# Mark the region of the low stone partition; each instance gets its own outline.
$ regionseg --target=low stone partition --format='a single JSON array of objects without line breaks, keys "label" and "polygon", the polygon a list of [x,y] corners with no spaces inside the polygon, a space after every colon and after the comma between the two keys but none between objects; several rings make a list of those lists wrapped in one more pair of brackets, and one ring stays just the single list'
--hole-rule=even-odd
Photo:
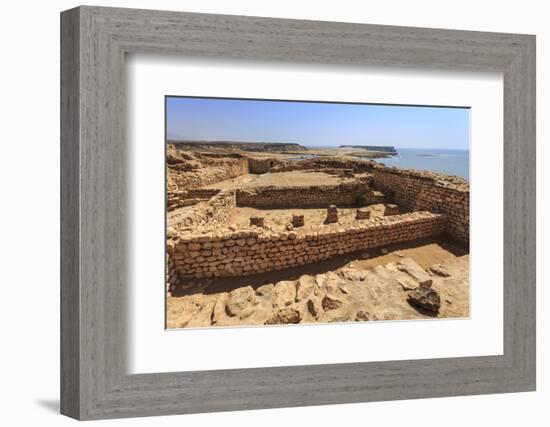
[{"label": "low stone partition", "polygon": [[264,174],[269,172],[271,167],[273,163],[273,159],[261,159],[249,157],[248,160],[248,164],[249,172],[253,174]]},{"label": "low stone partition", "polygon": [[338,171],[345,169],[358,173],[370,172],[373,168],[376,162],[370,161],[358,160],[346,158],[346,159],[336,156],[319,156],[321,157],[316,157],[304,159],[297,161],[282,161],[272,165],[270,169],[270,173],[282,172],[286,172],[298,170],[333,171]]},{"label": "low stone partition", "polygon": [[235,192],[231,190],[212,190],[216,192],[209,200],[201,202],[183,209],[168,211],[167,216],[167,226],[170,227],[178,225],[187,227],[196,226],[225,225],[227,221],[231,216],[235,208]]},{"label": "low stone partition", "polygon": [[190,189],[192,190],[185,191],[167,192],[167,211],[170,212],[180,207],[195,205],[203,201],[206,201],[214,196],[219,193],[220,189]]},{"label": "low stone partition", "polygon": [[310,230],[290,231],[276,233],[255,229],[221,233],[213,233],[197,236],[177,237],[168,241],[168,276],[174,280],[187,277],[229,277],[250,275],[304,265],[321,261],[339,255],[400,242],[404,242],[438,235],[444,232],[447,220],[445,216],[424,211],[360,221],[356,225],[344,227],[337,224],[323,226],[315,231]]},{"label": "low stone partition", "polygon": [[230,179],[249,173],[248,159],[240,156],[234,156],[223,159],[209,159],[209,165],[198,165],[195,170],[178,170],[175,166],[167,165],[167,186],[169,191],[188,190]]},{"label": "low stone partition", "polygon": [[361,182],[355,183],[343,183],[339,185],[325,186],[276,187],[260,187],[243,190],[237,190],[236,195],[236,202],[238,207],[270,208],[274,209],[281,208],[325,208],[333,204],[339,207],[362,206],[379,203],[384,203],[388,201],[384,195],[371,189],[367,183]]},{"label": "low stone partition", "polygon": [[373,170],[373,183],[374,187],[393,197],[396,204],[409,210],[418,211],[426,210],[437,213],[444,213],[448,219],[448,228],[446,232],[452,237],[465,244],[469,243],[469,183],[461,178],[421,171],[417,171],[393,168],[378,167]]}]

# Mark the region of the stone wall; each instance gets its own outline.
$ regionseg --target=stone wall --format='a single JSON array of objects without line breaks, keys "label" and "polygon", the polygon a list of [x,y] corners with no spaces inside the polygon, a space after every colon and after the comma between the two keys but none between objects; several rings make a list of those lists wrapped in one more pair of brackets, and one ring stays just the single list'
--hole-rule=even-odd
[{"label": "stone wall", "polygon": [[207,201],[221,190],[217,189],[192,189],[188,191],[183,191],[167,192],[167,211],[170,212],[178,208],[188,206],[195,205],[203,201]]},{"label": "stone wall", "polygon": [[236,202],[238,207],[272,208],[325,208],[333,204],[339,207],[361,206],[378,203],[384,203],[388,201],[384,195],[377,191],[373,191],[366,182],[357,182],[355,183],[343,183],[339,185],[325,186],[279,187],[260,187],[243,190],[237,190],[236,195]]},{"label": "stone wall", "polygon": [[264,159],[248,158],[248,164],[249,172],[253,174],[264,174],[269,172],[272,164],[272,160],[270,159]]},{"label": "stone wall", "polygon": [[371,248],[379,247],[393,243],[408,241],[440,235],[446,228],[446,216],[427,212],[415,212],[405,214],[362,221],[353,226],[327,225],[314,232],[309,230],[274,233],[258,229],[242,230],[224,234],[220,232],[196,236],[176,237],[168,241],[168,275],[171,281],[184,277],[223,277],[242,276],[310,264],[343,254]]},{"label": "stone wall", "polygon": [[413,211],[429,211],[437,213],[444,213],[448,219],[447,233],[452,237],[465,244],[469,244],[469,184],[462,179],[428,172],[420,172],[401,169],[380,167],[373,171],[373,183],[374,187],[388,194],[393,194],[394,202],[400,206]]},{"label": "stone wall", "polygon": [[369,161],[357,160],[346,158],[328,156],[326,157],[317,157],[295,161],[282,161],[272,165],[270,172],[285,172],[297,170],[316,170],[323,171],[327,169],[338,170],[347,169],[357,173],[371,172],[376,162]]},{"label": "stone wall", "polygon": [[194,170],[179,170],[177,165],[175,167],[168,165],[167,170],[167,186],[169,191],[186,191],[237,177],[238,176],[249,173],[248,164],[248,159],[243,157],[233,157],[235,158],[215,159],[208,159],[209,164]]},{"label": "stone wall", "polygon": [[167,224],[168,228],[177,226],[190,227],[202,226],[225,225],[235,209],[235,192],[231,190],[215,190],[216,194],[207,201],[203,201],[183,209],[179,209],[167,212]]}]

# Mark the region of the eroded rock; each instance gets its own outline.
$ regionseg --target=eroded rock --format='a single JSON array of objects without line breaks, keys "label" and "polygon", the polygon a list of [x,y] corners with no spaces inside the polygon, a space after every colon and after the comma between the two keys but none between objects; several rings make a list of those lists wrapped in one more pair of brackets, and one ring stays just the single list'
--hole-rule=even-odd
[{"label": "eroded rock", "polygon": [[365,321],[378,320],[377,316],[375,315],[373,315],[367,311],[361,310],[359,310],[356,314],[355,320],[358,321]]},{"label": "eroded rock", "polygon": [[348,280],[360,281],[364,280],[367,274],[367,270],[362,270],[351,268],[345,268],[340,271],[340,273],[341,277]]},{"label": "eroded rock", "polygon": [[319,315],[321,307],[319,305],[318,301],[315,299],[309,299],[307,302],[307,307],[309,312],[313,317],[317,317]]},{"label": "eroded rock", "polygon": [[402,258],[397,264],[397,268],[401,271],[405,272],[417,281],[421,287],[425,287],[429,288],[432,284],[432,279],[430,275],[411,258]]},{"label": "eroded rock", "polygon": [[299,278],[296,289],[296,295],[295,299],[297,303],[305,299],[314,292],[317,285],[314,276],[304,275]]},{"label": "eroded rock", "polygon": [[273,305],[277,307],[282,307],[290,305],[295,301],[296,295],[296,282],[292,281],[283,281],[276,283],[274,287],[275,293],[274,292],[275,299],[274,297]]},{"label": "eroded rock", "polygon": [[408,292],[408,302],[413,306],[427,311],[434,314],[438,313],[441,306],[441,300],[438,292],[433,289],[425,287],[420,286],[413,290]]},{"label": "eroded rock", "polygon": [[330,310],[336,309],[342,306],[343,302],[339,299],[333,296],[329,295],[325,295],[325,296],[322,300],[322,306],[325,311]]},{"label": "eroded rock", "polygon": [[282,324],[295,324],[299,323],[301,319],[301,315],[299,311],[293,308],[286,307],[277,311],[272,317],[265,321],[265,325]]},{"label": "eroded rock", "polygon": [[226,303],[225,310],[228,316],[239,316],[255,301],[256,297],[254,290],[251,286],[245,286],[247,287],[238,288],[230,292]]}]

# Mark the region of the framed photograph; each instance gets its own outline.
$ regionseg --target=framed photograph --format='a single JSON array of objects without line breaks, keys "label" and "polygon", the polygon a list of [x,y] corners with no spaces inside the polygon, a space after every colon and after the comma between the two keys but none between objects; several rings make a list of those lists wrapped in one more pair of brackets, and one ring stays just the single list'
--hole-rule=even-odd
[{"label": "framed photograph", "polygon": [[61,233],[61,411],[79,420],[345,403],[535,390],[535,36],[477,32],[82,6],[61,14]]}]

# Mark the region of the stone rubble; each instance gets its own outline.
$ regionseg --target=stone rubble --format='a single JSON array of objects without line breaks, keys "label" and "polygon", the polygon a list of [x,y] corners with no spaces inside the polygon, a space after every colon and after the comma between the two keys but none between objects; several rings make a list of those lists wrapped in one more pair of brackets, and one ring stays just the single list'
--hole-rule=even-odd
[{"label": "stone rubble", "polygon": [[[466,256],[432,266],[426,271],[411,259],[399,254],[399,261],[369,269],[352,266],[314,276],[304,275],[297,280],[281,281],[257,287],[247,286],[246,276],[312,264],[361,250],[365,261],[371,249],[388,255],[387,245],[446,235],[467,247],[469,243],[469,184],[461,178],[426,172],[385,167],[377,163],[340,157],[321,157],[292,162],[244,153],[188,152],[177,148],[177,144],[167,144],[167,195],[166,290],[168,297],[168,325],[173,328],[190,327],[385,320],[434,317],[461,317],[469,315],[468,265]],[[337,185],[241,187],[216,188],[216,183],[250,174],[280,173],[299,170],[313,173],[321,171],[342,180]],[[262,216],[245,217],[245,227],[237,226],[230,221],[237,207],[264,209],[327,208],[325,223],[319,225],[305,224],[304,216],[296,214],[286,218],[279,228],[271,228]],[[210,292],[211,281],[223,277],[241,277],[244,285],[227,292]],[[352,213],[349,218],[336,207],[357,207],[354,222]]]},{"label": "stone rubble", "polygon": [[[181,297],[171,297],[167,299],[169,328],[185,328],[205,326],[265,325],[318,322],[365,321],[406,319],[426,319],[436,317],[464,317],[469,316],[468,255],[440,263],[439,268],[449,270],[450,276],[433,276],[431,288],[416,279],[429,274],[410,258],[405,258],[371,269],[352,268],[348,267],[337,272],[329,272],[313,276],[304,274],[297,280],[288,280],[260,286],[255,289],[245,285],[229,292],[190,293]],[[402,265],[407,265],[407,271],[402,270]],[[414,277],[408,271],[415,271]]]}]

